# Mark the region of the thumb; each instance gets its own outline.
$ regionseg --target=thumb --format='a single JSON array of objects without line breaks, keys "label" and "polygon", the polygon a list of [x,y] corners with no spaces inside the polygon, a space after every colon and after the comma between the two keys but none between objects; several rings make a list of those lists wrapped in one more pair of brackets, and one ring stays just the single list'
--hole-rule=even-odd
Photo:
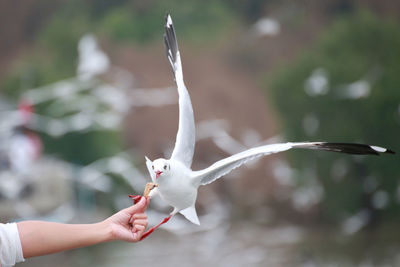
[{"label": "thumb", "polygon": [[142,197],[139,202],[134,205],[131,206],[125,209],[128,213],[133,214],[140,212],[144,212],[146,210],[148,203],[148,201],[146,197]]}]

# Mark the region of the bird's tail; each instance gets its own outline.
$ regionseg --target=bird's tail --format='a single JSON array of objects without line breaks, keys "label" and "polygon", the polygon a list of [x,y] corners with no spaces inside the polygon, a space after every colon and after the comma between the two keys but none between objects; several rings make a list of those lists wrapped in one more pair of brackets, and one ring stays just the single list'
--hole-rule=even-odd
[{"label": "bird's tail", "polygon": [[171,66],[173,70],[176,82],[178,79],[183,78],[182,75],[182,69],[181,65],[180,54],[178,48],[177,40],[173,23],[170,14],[167,14],[165,18],[166,23],[165,24],[165,33],[163,37],[166,53],[166,55]]}]

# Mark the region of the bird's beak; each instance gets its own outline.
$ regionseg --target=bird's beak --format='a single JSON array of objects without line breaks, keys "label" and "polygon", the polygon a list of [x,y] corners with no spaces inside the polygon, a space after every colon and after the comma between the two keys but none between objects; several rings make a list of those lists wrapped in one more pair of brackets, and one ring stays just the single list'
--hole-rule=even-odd
[{"label": "bird's beak", "polygon": [[156,179],[160,177],[159,176],[163,173],[160,171],[156,171]]}]

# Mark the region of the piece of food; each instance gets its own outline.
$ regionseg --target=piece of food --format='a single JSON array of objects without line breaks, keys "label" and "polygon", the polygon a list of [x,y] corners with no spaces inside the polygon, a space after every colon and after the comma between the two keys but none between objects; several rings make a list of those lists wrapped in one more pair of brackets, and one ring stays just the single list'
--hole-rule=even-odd
[{"label": "piece of food", "polygon": [[146,197],[148,197],[151,190],[152,190],[156,187],[158,187],[158,184],[157,184],[150,182],[151,183],[147,183],[145,188],[143,196]]}]

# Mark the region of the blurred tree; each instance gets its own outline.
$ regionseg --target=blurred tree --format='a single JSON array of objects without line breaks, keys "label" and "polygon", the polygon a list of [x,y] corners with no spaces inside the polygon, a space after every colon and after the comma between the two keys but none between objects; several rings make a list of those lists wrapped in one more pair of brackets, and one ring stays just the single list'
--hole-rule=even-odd
[{"label": "blurred tree", "polygon": [[[335,142],[356,142],[380,145],[399,151],[400,101],[400,39],[399,24],[378,17],[366,11],[361,11],[351,16],[339,18],[319,39],[311,49],[294,62],[270,76],[267,89],[282,119],[282,126],[288,140],[304,141],[309,140],[325,140]],[[320,205],[321,217],[328,221],[338,221],[361,210],[367,211],[369,222],[377,222],[381,218],[389,219],[400,218],[399,200],[400,185],[399,180],[400,167],[397,156],[369,157],[357,157],[328,153],[314,153],[297,151],[288,154],[291,164],[300,171],[295,173],[299,184],[306,184],[310,178],[310,173],[315,175],[323,186],[324,193]]]},{"label": "blurred tree", "polygon": [[236,10],[238,14],[241,14],[247,22],[252,23],[253,23],[259,19],[260,17],[264,16],[268,6],[279,1],[274,0],[266,0],[268,1],[262,0],[235,0],[233,1],[225,1],[228,3],[233,6],[234,10]]},{"label": "blurred tree", "polygon": [[[233,13],[228,5],[221,0],[215,1],[201,1],[189,0],[184,2],[176,0],[166,2],[158,0],[150,1],[139,0],[133,1],[124,0],[110,1],[92,1],[83,2],[74,0],[65,2],[59,6],[36,36],[34,47],[18,62],[3,81],[2,86],[3,91],[6,95],[18,98],[23,91],[74,76],[76,72],[78,52],[77,45],[80,38],[86,33],[91,32],[114,41],[126,41],[144,44],[156,38],[159,43],[162,37],[165,12],[171,12],[175,23],[179,25],[179,36],[188,39],[209,41],[220,36],[223,31],[233,24],[234,18]],[[101,157],[109,156],[113,153],[122,149],[122,145],[117,128],[115,132],[104,132],[100,131],[68,134],[55,140],[47,136],[43,136],[47,152],[54,153],[69,161],[81,164],[86,164]],[[52,103],[43,103],[34,108],[40,114],[51,116],[53,114],[46,114],[47,106]]]},{"label": "blurred tree", "polygon": [[197,41],[202,40],[208,41],[220,36],[223,32],[233,25],[234,19],[233,13],[230,7],[221,0],[215,1],[198,1],[194,0],[182,1],[175,0],[169,1],[148,1],[141,0],[137,1],[130,1],[110,9],[103,16],[100,30],[115,40],[130,41],[134,41],[138,43],[145,43],[155,39],[159,40],[163,33],[163,28],[159,26],[163,24],[163,19],[166,13],[170,12],[176,25],[179,25],[179,36]]}]

